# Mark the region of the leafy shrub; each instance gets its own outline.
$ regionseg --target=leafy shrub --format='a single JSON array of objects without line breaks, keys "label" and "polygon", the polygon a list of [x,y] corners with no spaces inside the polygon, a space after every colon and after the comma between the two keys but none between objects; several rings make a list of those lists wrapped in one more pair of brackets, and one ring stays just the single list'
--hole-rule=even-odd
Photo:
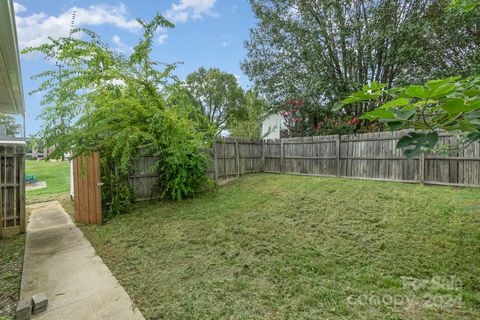
[{"label": "leafy shrub", "polygon": [[144,30],[143,37],[135,47],[131,55],[127,56],[112,50],[92,31],[78,28],[73,33],[82,33],[86,39],[72,37],[56,39],[38,47],[28,48],[27,52],[36,51],[56,60],[63,65],[62,69],[44,72],[36,77],[46,78],[37,91],[45,92],[43,102],[45,107],[41,116],[45,125],[40,133],[47,146],[56,146],[55,152],[50,157],[59,158],[65,151],[72,151],[75,157],[95,151],[100,152],[103,187],[102,198],[108,209],[104,216],[108,218],[127,210],[133,201],[132,191],[128,182],[134,160],[140,155],[157,156],[155,169],[161,175],[160,182],[164,198],[178,200],[195,195],[206,181],[205,172],[208,166],[208,159],[203,150],[209,147],[209,137],[213,134],[204,126],[205,120],[195,107],[191,98],[180,88],[177,80],[169,75],[176,65],[170,64],[159,70],[159,64],[150,58],[155,31],[161,27],[174,27],[159,15],[150,22],[138,21]]}]

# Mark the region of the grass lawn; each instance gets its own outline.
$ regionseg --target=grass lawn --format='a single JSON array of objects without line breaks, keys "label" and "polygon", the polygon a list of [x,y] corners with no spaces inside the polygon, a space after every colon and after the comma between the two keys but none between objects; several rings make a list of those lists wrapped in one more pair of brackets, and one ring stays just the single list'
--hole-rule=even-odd
[{"label": "grass lawn", "polygon": [[0,240],[0,319],[13,319],[15,314],[17,303],[19,297],[21,281],[25,235],[21,235],[10,239],[4,239]]},{"label": "grass lawn", "polygon": [[[284,175],[257,174],[243,177],[195,199],[176,203],[153,203],[140,205],[133,212],[120,216],[103,226],[82,226],[84,233],[141,310],[147,319],[480,319],[480,190],[355,180]],[[415,287],[410,287],[414,282],[401,277],[415,277]]]},{"label": "grass lawn", "polygon": [[41,201],[52,195],[69,192],[70,188],[70,161],[61,161],[53,162],[26,160],[26,174],[32,174],[36,176],[38,181],[47,181],[47,187],[42,189],[27,191],[27,199],[29,203]]}]

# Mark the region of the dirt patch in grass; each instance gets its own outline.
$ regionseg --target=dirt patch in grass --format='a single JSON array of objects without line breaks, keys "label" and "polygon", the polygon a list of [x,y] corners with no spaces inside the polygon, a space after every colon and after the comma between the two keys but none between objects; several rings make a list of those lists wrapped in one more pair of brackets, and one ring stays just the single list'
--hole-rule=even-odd
[{"label": "dirt patch in grass", "polygon": [[[104,226],[82,226],[83,231],[147,319],[456,319],[480,319],[480,190],[328,178],[259,174],[245,176],[195,199],[174,203],[153,203],[139,205],[134,211],[116,218]],[[455,286],[447,286],[450,279],[458,280]],[[413,278],[417,286],[410,286]]]},{"label": "dirt patch in grass", "polygon": [[0,319],[13,319],[15,315],[17,305],[20,293],[21,277],[22,273],[23,257],[25,241],[25,235],[20,235],[10,239],[4,239],[0,240]]}]

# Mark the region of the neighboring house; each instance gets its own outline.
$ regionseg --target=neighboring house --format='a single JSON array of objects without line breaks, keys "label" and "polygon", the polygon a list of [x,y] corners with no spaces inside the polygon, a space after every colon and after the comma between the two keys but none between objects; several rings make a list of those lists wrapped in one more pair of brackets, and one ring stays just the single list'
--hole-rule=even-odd
[{"label": "neighboring house", "polygon": [[29,160],[41,160],[45,158],[44,153],[44,148],[40,146],[36,145],[38,144],[31,141],[33,140],[26,138],[27,148],[26,159]]},{"label": "neighboring house", "polygon": [[283,117],[279,114],[270,114],[263,122],[262,124],[261,135],[263,139],[280,139],[281,137],[281,133],[282,131],[287,129],[285,125]]}]

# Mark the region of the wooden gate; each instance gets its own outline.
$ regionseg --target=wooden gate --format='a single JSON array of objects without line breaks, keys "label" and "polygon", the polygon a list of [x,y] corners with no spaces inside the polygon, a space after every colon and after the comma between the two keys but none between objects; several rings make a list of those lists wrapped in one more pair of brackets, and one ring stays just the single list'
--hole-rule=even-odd
[{"label": "wooden gate", "polygon": [[0,235],[8,237],[25,231],[25,192],[24,177],[25,155],[25,148],[24,143],[20,145],[14,144],[0,144]]},{"label": "wooden gate", "polygon": [[75,219],[80,222],[85,222],[91,224],[102,224],[101,194],[100,165],[100,157],[98,151],[89,155],[85,155],[78,157],[73,160],[74,195],[74,203]]}]

